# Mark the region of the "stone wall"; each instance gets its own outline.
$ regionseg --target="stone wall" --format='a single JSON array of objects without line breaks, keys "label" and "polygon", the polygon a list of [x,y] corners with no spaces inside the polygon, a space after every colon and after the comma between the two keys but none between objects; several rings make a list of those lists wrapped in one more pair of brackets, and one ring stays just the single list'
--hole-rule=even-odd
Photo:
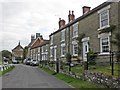
[{"label": "stone wall", "polygon": [[100,84],[109,88],[120,88],[120,78],[116,78],[112,76],[108,75],[104,75],[103,73],[93,72],[92,72],[88,70],[86,71],[82,74],[81,75],[71,72],[65,71],[61,71],[61,73],[71,76],[71,77],[83,80],[92,82]]}]

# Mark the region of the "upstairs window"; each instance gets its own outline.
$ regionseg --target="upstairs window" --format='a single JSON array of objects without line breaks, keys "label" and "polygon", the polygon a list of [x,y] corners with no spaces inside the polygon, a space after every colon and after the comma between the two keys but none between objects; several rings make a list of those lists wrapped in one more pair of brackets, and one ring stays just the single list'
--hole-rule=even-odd
[{"label": "upstairs window", "polygon": [[78,37],[78,23],[75,23],[73,26],[73,37]]},{"label": "upstairs window", "polygon": [[50,57],[53,57],[54,52],[54,48],[52,47],[50,47]]},{"label": "upstairs window", "polygon": [[65,56],[65,44],[61,44],[61,56]]},{"label": "upstairs window", "polygon": [[53,45],[53,34],[50,38],[50,45]]},{"label": "upstairs window", "polygon": [[65,29],[61,31],[61,41],[65,41]]},{"label": "upstairs window", "polygon": [[105,27],[109,25],[109,10],[104,10],[104,11],[100,13],[100,28],[101,28]]}]

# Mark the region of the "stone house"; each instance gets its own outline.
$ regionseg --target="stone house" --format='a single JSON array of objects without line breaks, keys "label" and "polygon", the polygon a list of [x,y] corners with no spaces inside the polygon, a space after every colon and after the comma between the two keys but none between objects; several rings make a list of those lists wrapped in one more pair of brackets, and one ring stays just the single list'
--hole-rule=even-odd
[{"label": "stone house", "polygon": [[[68,51],[72,56],[72,61],[76,61],[80,60],[85,61],[87,60],[87,55],[85,54],[91,50],[92,52],[96,52],[98,53],[98,57],[97,61],[104,61],[109,60],[110,51],[117,51],[116,46],[112,43],[110,42],[114,39],[115,33],[120,33],[120,2],[105,2],[91,10],[90,11],[90,7],[86,6],[83,7],[83,15],[75,19],[75,16],[73,11],[72,10],[72,15],[70,11],[69,12],[68,18],[68,22],[69,23],[65,24],[65,20],[61,19],[59,21],[59,29],[49,35],[50,39],[50,60],[52,61],[56,61],[56,58],[61,59],[59,60],[65,61],[65,55]],[[81,41],[82,44],[81,49],[81,55],[78,56],[78,43],[77,38],[79,35],[84,34],[85,34]],[[113,32],[109,31],[114,25],[116,27],[114,31]]]},{"label": "stone house", "polygon": [[23,57],[23,48],[20,44],[20,41],[17,46],[13,49],[12,50],[12,59],[21,60]]}]

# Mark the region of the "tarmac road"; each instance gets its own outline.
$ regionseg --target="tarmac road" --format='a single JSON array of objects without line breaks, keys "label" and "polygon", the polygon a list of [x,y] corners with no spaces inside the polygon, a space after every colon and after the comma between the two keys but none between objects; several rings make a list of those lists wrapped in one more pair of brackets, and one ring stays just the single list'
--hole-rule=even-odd
[{"label": "tarmac road", "polygon": [[21,64],[17,64],[19,65],[16,65],[14,69],[10,72],[6,74],[2,77],[2,88],[73,88],[64,82],[55,78],[54,76],[50,75],[45,72],[41,70],[37,67],[34,67]]}]

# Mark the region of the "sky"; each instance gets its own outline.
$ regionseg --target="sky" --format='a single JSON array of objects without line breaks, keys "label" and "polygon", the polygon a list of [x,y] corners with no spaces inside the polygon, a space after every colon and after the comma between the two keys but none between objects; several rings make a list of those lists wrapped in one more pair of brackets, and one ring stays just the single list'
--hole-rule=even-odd
[{"label": "sky", "polygon": [[45,39],[49,39],[49,35],[58,29],[58,24],[59,18],[61,18],[65,20],[67,25],[68,21],[68,16],[69,10],[74,11],[75,17],[76,18],[77,18],[83,15],[82,12],[82,7],[85,6],[90,6],[91,8],[92,9],[106,1],[108,0],[0,0],[0,51],[3,50],[7,50],[11,51],[15,46],[17,46],[19,41],[20,41],[22,46],[24,47],[28,45],[30,42],[32,33],[33,34],[39,33],[44,36],[42,37]]}]

